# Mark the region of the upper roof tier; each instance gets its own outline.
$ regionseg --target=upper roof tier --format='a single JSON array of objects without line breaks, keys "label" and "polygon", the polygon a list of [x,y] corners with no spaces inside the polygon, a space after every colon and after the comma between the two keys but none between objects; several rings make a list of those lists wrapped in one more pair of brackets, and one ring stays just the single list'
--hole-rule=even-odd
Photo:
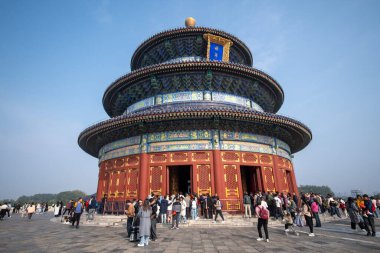
[{"label": "upper roof tier", "polygon": [[155,64],[170,62],[181,62],[189,60],[202,60],[206,59],[208,41],[204,37],[205,34],[211,34],[222,37],[232,42],[229,54],[229,62],[252,66],[252,55],[249,49],[241,40],[230,34],[220,30],[203,27],[189,27],[185,28],[178,28],[161,32],[151,37],[141,44],[136,50],[131,60],[131,69],[133,70]]}]

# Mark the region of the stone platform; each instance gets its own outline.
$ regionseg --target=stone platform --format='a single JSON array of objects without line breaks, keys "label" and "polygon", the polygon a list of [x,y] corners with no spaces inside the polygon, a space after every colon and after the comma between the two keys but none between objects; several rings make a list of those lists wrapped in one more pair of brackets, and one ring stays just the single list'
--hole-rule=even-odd
[{"label": "stone platform", "polygon": [[[190,225],[186,227],[181,224],[179,230],[171,230],[166,227],[158,227],[158,239],[147,246],[142,248],[136,246],[136,243],[129,242],[126,236],[126,230],[122,225],[109,227],[82,225],[77,229],[72,226],[51,222],[52,213],[33,215],[31,220],[15,215],[0,222],[0,246],[1,252],[123,252],[153,252],[158,253],[165,252],[169,253],[176,252],[186,253],[191,252],[218,252],[223,253],[238,252],[340,252],[350,253],[355,252],[380,252],[380,239],[376,237],[367,237],[362,231],[351,231],[348,219],[334,219],[329,222],[322,222],[322,228],[315,228],[315,238],[307,235],[308,227],[298,228],[299,236],[291,233],[285,235],[283,225],[270,224],[269,231],[270,243],[256,241],[258,235],[256,227],[250,226],[243,227],[227,226],[214,226],[206,227]],[[376,219],[377,229],[380,230],[380,220]]]},{"label": "stone platform", "polygon": [[[220,217],[218,217],[217,222],[214,223],[212,219],[207,219],[201,218],[194,220],[187,220],[187,223],[181,223],[181,226],[186,227],[204,227],[202,228],[219,226],[224,227],[250,227],[257,226],[257,218],[254,217],[250,218],[246,218],[241,214],[235,214],[223,213],[225,221],[223,223]],[[80,224],[86,226],[114,227],[125,226],[127,220],[127,216],[123,215],[95,215],[95,219],[92,221],[86,221],[86,213],[84,213],[81,218]],[[321,222],[329,222],[338,218],[327,215],[321,215]],[[274,225],[282,225],[281,221],[272,218],[268,222],[269,226]],[[51,220],[52,222],[61,223],[62,218],[58,217],[59,218],[52,218]],[[166,224],[162,224],[158,223],[156,227],[165,227],[170,226]]]}]

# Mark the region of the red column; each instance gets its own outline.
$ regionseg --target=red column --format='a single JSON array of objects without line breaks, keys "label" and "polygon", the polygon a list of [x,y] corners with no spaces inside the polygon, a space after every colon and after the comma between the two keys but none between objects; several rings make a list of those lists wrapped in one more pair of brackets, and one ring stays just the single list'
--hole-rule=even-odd
[{"label": "red column", "polygon": [[299,196],[298,187],[297,182],[296,184],[296,180],[294,168],[293,163],[291,166],[292,170],[290,172],[291,177],[293,185],[293,191],[297,194],[295,195]]},{"label": "red column", "polygon": [[98,183],[97,192],[97,196],[96,198],[99,202],[103,196],[102,196],[104,177],[104,172],[103,167],[105,166],[99,165]]},{"label": "red column", "polygon": [[273,163],[273,172],[272,170],[274,177],[276,191],[280,193],[281,192],[283,191],[283,186],[279,184],[280,180],[278,179],[278,175],[279,173],[278,172],[277,157],[276,155],[271,155]]},{"label": "red column", "polygon": [[143,200],[147,198],[148,194],[149,180],[149,170],[148,163],[149,155],[145,153],[141,153],[140,156],[140,162],[139,181],[139,189],[138,196],[140,197],[138,198]]},{"label": "red column", "polygon": [[225,194],[224,185],[224,176],[223,169],[221,161],[221,154],[220,150],[213,150],[213,159],[214,175],[215,189],[215,193],[217,193],[221,200],[226,198]]}]

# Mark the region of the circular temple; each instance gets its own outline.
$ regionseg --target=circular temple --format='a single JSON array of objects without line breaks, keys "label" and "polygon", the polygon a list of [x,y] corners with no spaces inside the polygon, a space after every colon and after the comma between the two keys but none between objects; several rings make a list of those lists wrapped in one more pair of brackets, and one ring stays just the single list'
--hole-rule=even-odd
[{"label": "circular temple", "polygon": [[201,27],[195,27],[195,19],[186,18],[186,27],[162,32],[151,37],[138,47],[131,60],[132,72],[117,79],[106,90],[103,97],[103,105],[110,118],[87,128],[78,137],[78,145],[89,154],[99,159],[99,176],[97,192],[97,199],[101,199],[105,193],[109,196],[107,204],[113,210],[118,207],[122,213],[125,200],[137,198],[144,199],[152,192],[157,195],[184,193],[219,195],[224,209],[230,212],[241,211],[243,207],[242,198],[244,192],[254,192],[258,191],[294,193],[298,193],[292,160],[293,154],[303,149],[310,143],[312,136],[310,129],[299,121],[275,114],[280,108],[284,100],[284,93],[277,81],[267,74],[252,67],[252,54],[246,45],[236,37],[220,30]]}]

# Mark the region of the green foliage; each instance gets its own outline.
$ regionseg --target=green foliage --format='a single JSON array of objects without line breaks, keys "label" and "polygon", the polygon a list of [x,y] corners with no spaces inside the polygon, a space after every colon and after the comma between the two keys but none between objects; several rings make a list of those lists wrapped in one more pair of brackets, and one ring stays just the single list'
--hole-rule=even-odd
[{"label": "green foliage", "polygon": [[26,195],[19,197],[16,201],[10,202],[13,203],[22,203],[20,204],[27,203],[35,202],[38,203],[46,203],[53,204],[59,201],[63,201],[61,202],[66,203],[71,199],[76,200],[80,197],[85,197],[87,193],[77,190],[72,190],[74,191],[69,191],[61,192],[57,194],[37,194],[30,196],[24,196]]},{"label": "green foliage", "polygon": [[312,192],[315,193],[323,195],[321,196],[327,196],[325,195],[330,194],[334,196],[334,193],[329,186],[325,186],[307,185],[300,185],[298,188],[299,192],[308,193]]},{"label": "green foliage", "polygon": [[80,197],[85,197],[86,195],[87,194],[83,192],[78,190],[73,190],[75,191],[67,191],[58,193],[55,198],[57,202],[58,201],[63,201],[61,202],[65,203],[72,199],[72,200],[76,200]]},{"label": "green foliage", "polygon": [[2,204],[5,203],[11,203],[13,205],[15,202],[15,200],[11,199],[2,199],[4,200],[0,200],[1,205]]}]

